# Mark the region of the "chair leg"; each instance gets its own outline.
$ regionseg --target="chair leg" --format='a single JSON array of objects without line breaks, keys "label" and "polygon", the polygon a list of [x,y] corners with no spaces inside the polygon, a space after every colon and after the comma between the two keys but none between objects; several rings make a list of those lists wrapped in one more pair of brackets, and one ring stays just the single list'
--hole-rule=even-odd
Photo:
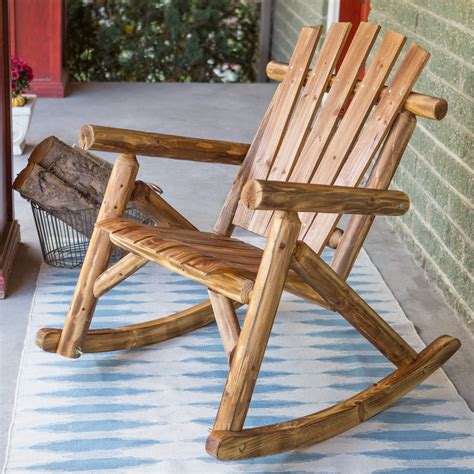
[{"label": "chair leg", "polygon": [[215,318],[222,341],[226,355],[230,361],[239,336],[241,331],[239,322],[235,310],[235,303],[229,298],[219,293],[213,291],[209,289],[208,291],[210,302],[211,302]]},{"label": "chair leg", "polygon": [[274,216],[270,232],[260,265],[244,323],[234,352],[228,377],[213,429],[222,430],[240,431],[244,424],[251,398],[266,348],[277,309],[284,286],[300,227],[300,223],[296,214],[292,213],[279,213]]},{"label": "chair leg", "polygon": [[398,367],[411,363],[417,358],[417,352],[359,296],[348,284],[307,245],[303,242],[298,242],[291,266],[301,277],[331,305],[352,325],[387,358]]},{"label": "chair leg", "polygon": [[[86,353],[104,352],[120,350],[131,350],[165,341],[170,339],[193,331],[214,322],[214,313],[210,302],[206,301],[170,315],[141,323],[102,329],[89,330],[80,351]],[[47,352],[56,352],[61,334],[61,329],[55,328],[41,328],[36,335],[36,345]]]},{"label": "chair leg", "polygon": [[206,448],[207,452],[220,460],[232,460],[266,456],[312,445],[346,431],[374,416],[387,408],[432,374],[459,349],[460,343],[457,339],[447,336],[441,336],[419,353],[414,361],[396,370],[386,377],[350,398],[316,413],[279,423],[235,431],[214,429],[207,438]]},{"label": "chair leg", "polygon": [[[110,258],[112,244],[107,233],[95,227],[92,235],[84,262],[80,274],[66,320],[57,349],[57,353],[66,357],[73,358],[79,358],[90,325],[97,300],[93,293],[93,289],[96,278],[106,269]],[[129,201],[139,166],[134,155],[120,155],[115,164],[105,192],[103,202],[98,215],[98,221],[108,218],[122,217]]]}]

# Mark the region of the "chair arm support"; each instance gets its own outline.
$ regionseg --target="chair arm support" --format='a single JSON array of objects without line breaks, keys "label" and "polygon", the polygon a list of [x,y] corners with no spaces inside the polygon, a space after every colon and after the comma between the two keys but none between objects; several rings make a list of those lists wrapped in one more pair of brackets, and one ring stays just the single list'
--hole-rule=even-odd
[{"label": "chair arm support", "polygon": [[250,145],[243,143],[204,139],[173,135],[116,128],[89,124],[83,126],[80,131],[80,142],[82,149],[91,150],[135,154],[140,155],[185,160],[240,165],[245,157]]},{"label": "chair arm support", "polygon": [[358,188],[330,185],[308,184],[272,181],[250,180],[245,185],[241,194],[241,200],[248,208],[256,210],[274,210],[304,212],[317,212],[344,214],[403,215],[409,208],[409,199],[407,195],[400,191]]}]

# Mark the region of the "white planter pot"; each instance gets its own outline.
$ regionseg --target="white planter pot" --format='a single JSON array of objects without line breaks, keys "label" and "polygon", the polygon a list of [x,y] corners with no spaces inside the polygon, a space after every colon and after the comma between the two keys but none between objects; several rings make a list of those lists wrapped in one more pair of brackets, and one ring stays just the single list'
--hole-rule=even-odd
[{"label": "white planter pot", "polygon": [[13,153],[15,155],[22,155],[25,147],[25,139],[29,128],[34,107],[38,96],[30,94],[24,94],[23,96],[28,100],[23,107],[12,107],[12,131]]}]

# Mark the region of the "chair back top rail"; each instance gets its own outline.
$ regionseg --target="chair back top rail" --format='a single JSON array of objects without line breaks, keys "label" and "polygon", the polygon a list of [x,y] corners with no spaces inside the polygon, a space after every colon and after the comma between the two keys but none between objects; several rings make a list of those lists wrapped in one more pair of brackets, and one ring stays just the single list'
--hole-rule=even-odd
[{"label": "chair back top rail", "polygon": [[[269,180],[357,187],[378,152],[400,111],[414,98],[424,97],[419,103],[430,104],[432,114],[439,116],[443,100],[412,94],[412,89],[429,58],[429,53],[416,44],[412,44],[396,69],[389,84],[385,85],[406,40],[404,36],[388,29],[369,63],[365,65],[380,29],[378,25],[363,22],[359,26],[343,62],[334,76],[334,69],[348,36],[351,25],[347,23],[332,24],[311,70],[310,66],[321,32],[321,27],[307,27],[303,29],[289,63],[278,76],[282,78],[265,117],[226,201],[225,208],[234,209],[233,224],[264,236],[268,235],[273,210],[248,210],[238,199],[237,194],[248,179]],[[302,223],[299,239],[304,241],[315,251],[321,254],[339,219],[339,215],[303,212],[299,214]],[[360,72],[366,66],[363,80],[358,80]],[[433,108],[433,101],[439,101]]]},{"label": "chair back top rail", "polygon": [[[403,109],[416,115],[421,117],[439,121],[444,119],[448,110],[448,103],[446,99],[412,91],[406,99],[403,105]],[[288,68],[288,63],[273,60],[268,63],[266,69],[267,77],[272,80],[281,82],[284,78]],[[327,89],[329,90],[332,86],[335,79],[335,75],[331,76]],[[385,85],[380,92],[380,100],[389,88]],[[309,69],[306,81],[313,75],[313,69]],[[360,87],[361,81],[357,82],[355,89],[356,92]]]}]

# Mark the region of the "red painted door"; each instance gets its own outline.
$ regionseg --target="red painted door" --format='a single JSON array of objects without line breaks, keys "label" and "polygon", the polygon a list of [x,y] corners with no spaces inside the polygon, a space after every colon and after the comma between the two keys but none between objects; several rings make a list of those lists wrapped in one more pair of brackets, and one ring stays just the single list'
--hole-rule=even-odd
[{"label": "red painted door", "polygon": [[19,57],[28,63],[33,69],[35,78],[30,91],[44,97],[64,97],[66,77],[63,67],[63,50],[65,26],[65,0],[10,0],[11,50],[12,54]]},{"label": "red painted door", "polygon": [[370,8],[370,0],[340,0],[340,6],[339,21],[344,22],[352,22],[352,27],[349,36],[342,53],[338,66],[341,64],[356,31],[360,23],[368,20]]}]

